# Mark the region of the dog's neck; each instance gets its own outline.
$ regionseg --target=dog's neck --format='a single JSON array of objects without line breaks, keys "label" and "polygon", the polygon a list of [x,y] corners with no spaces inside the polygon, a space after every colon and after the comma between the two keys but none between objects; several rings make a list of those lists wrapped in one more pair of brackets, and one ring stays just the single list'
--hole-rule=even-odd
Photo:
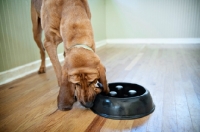
[{"label": "dog's neck", "polygon": [[94,50],[90,47],[84,44],[77,44],[72,46],[68,49],[71,50],[73,48],[83,48],[94,52]]}]

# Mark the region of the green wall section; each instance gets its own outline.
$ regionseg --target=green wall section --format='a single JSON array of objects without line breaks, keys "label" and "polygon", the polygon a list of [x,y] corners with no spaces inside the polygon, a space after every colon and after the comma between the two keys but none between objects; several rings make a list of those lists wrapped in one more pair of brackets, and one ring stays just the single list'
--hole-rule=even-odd
[{"label": "green wall section", "polygon": [[118,38],[122,39],[127,38],[200,38],[200,0],[106,0],[106,33],[108,39],[114,39]]},{"label": "green wall section", "polygon": [[106,38],[106,21],[105,17],[106,19],[105,10],[106,6],[105,5],[105,0],[89,0],[90,8],[92,15],[92,20],[91,18],[94,33],[94,37],[96,42],[98,41],[105,40]]},{"label": "green wall section", "polygon": [[32,34],[32,29],[30,14],[30,1],[24,0],[0,0],[0,47],[1,45],[0,52],[0,63],[1,61],[0,67],[0,71],[2,71],[10,69],[39,59],[39,52],[36,46],[33,41]]},{"label": "green wall section", "polygon": [[[115,39],[138,38],[200,38],[200,0],[88,0],[90,7],[92,15],[92,22],[95,40],[96,42],[107,39]],[[0,0],[0,72],[2,72],[40,59],[39,49],[37,47],[33,39],[32,30],[32,26],[30,12],[30,0]],[[63,53],[63,44],[61,44],[58,49],[58,53]]]},{"label": "green wall section", "polygon": [[[40,59],[39,49],[38,48],[35,43],[33,39],[32,30],[32,26],[30,12],[30,0],[0,0],[0,72],[2,72],[22,65],[33,62]],[[91,9],[92,15],[92,23],[94,32],[95,40],[96,41],[105,40],[106,38],[105,19],[105,1],[103,0],[89,0],[89,4]],[[63,51],[63,44],[60,44],[58,48],[58,53],[62,53]]]}]

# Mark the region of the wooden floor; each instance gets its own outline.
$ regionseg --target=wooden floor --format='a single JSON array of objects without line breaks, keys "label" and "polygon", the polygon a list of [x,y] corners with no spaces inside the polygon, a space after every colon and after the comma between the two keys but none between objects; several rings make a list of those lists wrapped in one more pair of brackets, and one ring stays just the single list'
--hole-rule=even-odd
[{"label": "wooden floor", "polygon": [[81,132],[85,131],[90,132],[96,132],[100,131],[104,132],[119,131],[130,132],[134,131],[141,132],[200,132],[200,45],[116,45],[108,45],[97,49],[97,52],[107,69],[107,74],[108,82],[129,82],[139,84],[150,90],[153,99],[156,106],[155,111],[150,115],[139,119],[131,120],[113,120],[104,118],[94,114],[91,110],[83,108],[79,103],[75,103],[72,110],[64,112],[57,110],[56,100],[59,89],[53,69],[51,67],[47,69],[47,73],[38,75],[37,73],[30,75],[10,83],[0,86],[0,132],[41,132],[45,131],[50,132],[54,132],[58,131],[63,132]]}]

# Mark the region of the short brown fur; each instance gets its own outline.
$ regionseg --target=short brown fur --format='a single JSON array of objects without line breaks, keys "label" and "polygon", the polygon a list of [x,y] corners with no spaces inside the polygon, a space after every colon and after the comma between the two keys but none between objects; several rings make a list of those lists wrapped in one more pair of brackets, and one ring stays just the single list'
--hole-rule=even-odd
[{"label": "short brown fur", "polygon": [[[34,38],[40,50],[41,58],[42,62],[38,73],[45,73],[45,49],[49,56],[54,68],[60,89],[57,101],[58,101],[58,108],[61,110],[67,110],[71,109],[73,104],[75,101],[75,91],[76,91],[78,100],[86,107],[90,107],[96,95],[102,91],[94,86],[97,81],[103,84],[103,92],[109,93],[109,89],[107,83],[105,72],[105,68],[100,61],[99,57],[95,53],[95,46],[92,28],[90,18],[91,20],[91,15],[89,7],[87,0],[31,0],[31,15],[33,26],[33,30]],[[62,42],[64,42],[64,51],[65,59],[62,67],[59,61],[57,54],[57,46]],[[44,47],[41,40],[41,34],[43,28],[45,36]],[[87,49],[83,47],[76,47],[77,44],[85,45],[93,50],[93,51]]]}]

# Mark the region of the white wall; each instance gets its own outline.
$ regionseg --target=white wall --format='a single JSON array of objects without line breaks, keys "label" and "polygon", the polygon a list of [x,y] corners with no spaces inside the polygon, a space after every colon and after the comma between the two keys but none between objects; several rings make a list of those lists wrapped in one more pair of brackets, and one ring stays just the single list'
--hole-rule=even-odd
[{"label": "white wall", "polygon": [[106,0],[106,29],[107,39],[116,39],[137,38],[200,38],[200,0]]}]

